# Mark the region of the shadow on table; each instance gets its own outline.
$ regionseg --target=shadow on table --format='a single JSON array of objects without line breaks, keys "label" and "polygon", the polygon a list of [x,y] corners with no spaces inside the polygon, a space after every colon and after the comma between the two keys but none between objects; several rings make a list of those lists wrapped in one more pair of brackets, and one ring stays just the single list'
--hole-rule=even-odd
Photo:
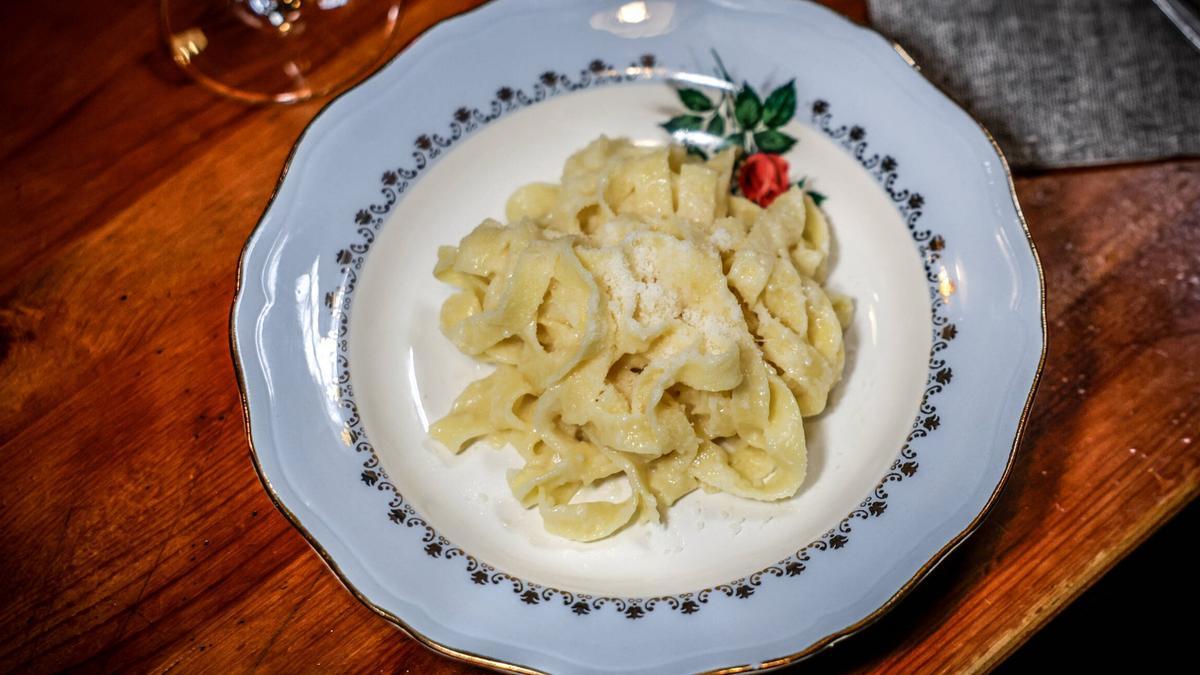
[{"label": "shadow on table", "polygon": [[1195,609],[1200,598],[1200,587],[1193,559],[1185,554],[1200,528],[1200,501],[1193,502],[1054,619],[994,672],[999,675],[1036,672],[1040,667],[1069,655],[1073,671],[1111,672],[1116,665],[1138,666],[1141,672],[1168,672],[1194,659]]}]

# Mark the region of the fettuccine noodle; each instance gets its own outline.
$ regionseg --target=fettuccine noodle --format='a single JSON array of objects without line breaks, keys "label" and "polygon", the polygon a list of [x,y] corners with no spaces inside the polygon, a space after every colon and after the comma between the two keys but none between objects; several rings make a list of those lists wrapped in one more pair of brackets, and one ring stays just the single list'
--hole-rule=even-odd
[{"label": "fettuccine noodle", "polygon": [[[632,522],[661,522],[669,506],[698,487],[768,502],[793,496],[807,473],[803,417],[820,413],[844,366],[843,331],[852,309],[848,299],[831,297],[822,286],[831,241],[826,219],[811,198],[794,186],[764,209],[729,192],[735,156],[731,149],[703,162],[677,146],[645,147],[602,137],[568,159],[559,184],[530,184],[513,193],[506,206],[507,225],[488,218],[458,244],[440,248],[435,277],[460,289],[441,308],[441,330],[462,352],[496,367],[493,373],[467,386],[447,415],[431,427],[431,435],[457,454],[479,439],[499,448],[510,443],[524,459],[523,468],[509,472],[508,485],[524,507],[537,507],[548,532],[579,541],[600,540]],[[627,480],[630,496],[620,501],[579,501],[579,490],[607,480]]]}]

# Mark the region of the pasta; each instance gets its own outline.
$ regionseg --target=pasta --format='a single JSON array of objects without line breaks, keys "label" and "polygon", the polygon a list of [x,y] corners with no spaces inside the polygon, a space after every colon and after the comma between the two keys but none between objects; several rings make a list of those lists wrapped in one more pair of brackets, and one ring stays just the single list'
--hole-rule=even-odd
[{"label": "pasta", "polygon": [[[829,296],[821,284],[828,263],[830,232],[823,213],[803,190],[793,186],[765,209],[729,191],[736,155],[729,149],[704,162],[678,146],[640,147],[626,140],[601,137],[568,159],[559,184],[531,184],[516,190],[506,205],[507,225],[488,218],[458,244],[440,248],[434,276],[459,290],[441,307],[441,330],[464,353],[495,366],[493,373],[465,387],[449,414],[431,426],[430,435],[457,454],[479,439],[498,447],[511,443],[525,463],[506,477],[513,494],[526,508],[538,507],[547,532],[582,542],[604,538],[633,522],[661,522],[669,506],[698,487],[758,500],[778,500],[795,495],[806,477],[804,417],[820,414],[843,369],[843,330],[852,309],[848,299]],[[630,495],[621,501],[582,501],[579,491],[609,480],[625,480]]]}]

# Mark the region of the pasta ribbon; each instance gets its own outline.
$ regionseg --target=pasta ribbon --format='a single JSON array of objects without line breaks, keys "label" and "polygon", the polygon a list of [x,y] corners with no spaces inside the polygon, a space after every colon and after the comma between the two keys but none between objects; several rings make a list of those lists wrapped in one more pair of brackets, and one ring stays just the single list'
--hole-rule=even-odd
[{"label": "pasta ribbon", "polygon": [[[807,463],[803,419],[821,412],[844,367],[843,331],[853,311],[849,298],[831,299],[822,285],[829,256],[831,231],[822,212],[800,188],[792,188],[764,208],[730,192],[736,156],[731,149],[703,162],[677,146],[641,147],[626,140],[601,137],[568,159],[559,184],[535,183],[516,190],[505,207],[506,225],[488,218],[457,245],[440,248],[434,276],[458,289],[441,307],[441,331],[464,353],[496,367],[492,373],[466,387],[449,413],[430,428],[431,435],[456,454],[480,439],[496,446],[513,445],[525,463],[507,477],[512,494],[527,508],[537,507],[548,532],[582,542],[604,538],[635,522],[660,522],[672,504],[698,487],[768,502],[793,496],[804,483]],[[624,481],[629,496],[617,501],[582,499],[581,491],[609,481]]]}]

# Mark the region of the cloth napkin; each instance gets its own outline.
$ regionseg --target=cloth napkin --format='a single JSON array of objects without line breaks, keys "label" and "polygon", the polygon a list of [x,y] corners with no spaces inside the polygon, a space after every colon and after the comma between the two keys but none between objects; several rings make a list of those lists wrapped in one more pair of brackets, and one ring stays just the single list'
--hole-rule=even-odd
[{"label": "cloth napkin", "polygon": [[869,10],[875,28],[904,47],[916,60],[924,74],[948,92],[992,132],[1013,166],[1029,168],[1060,167],[1139,161],[1200,154],[1200,55],[1150,0],[869,0]]}]

